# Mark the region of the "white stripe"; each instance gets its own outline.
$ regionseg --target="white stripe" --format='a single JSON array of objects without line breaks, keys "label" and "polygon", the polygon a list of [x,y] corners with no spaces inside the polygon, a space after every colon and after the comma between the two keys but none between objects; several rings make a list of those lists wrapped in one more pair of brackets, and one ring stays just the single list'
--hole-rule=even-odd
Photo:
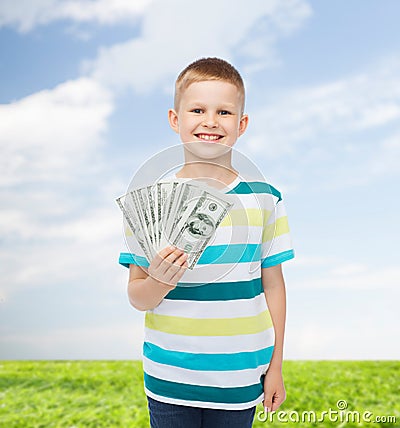
[{"label": "white stripe", "polygon": [[224,371],[214,371],[192,370],[177,367],[154,362],[144,357],[143,360],[143,366],[144,372],[156,378],[168,381],[193,385],[219,387],[239,387],[252,385],[258,382],[261,377],[266,371],[269,365],[267,364],[260,366],[255,369]]},{"label": "white stripe", "polygon": [[293,248],[292,246],[292,242],[290,233],[286,233],[275,237],[272,241],[272,246],[270,240],[262,244],[262,258],[269,257],[282,252],[287,251]]},{"label": "white stripe", "polygon": [[203,408],[217,409],[234,410],[242,410],[250,408],[257,405],[263,400],[264,396],[263,394],[255,400],[250,402],[242,403],[221,403],[198,401],[188,401],[161,396],[153,393],[146,388],[145,389],[146,395],[158,401],[166,403],[188,406]]},{"label": "white stripe", "polygon": [[275,337],[273,327],[258,333],[254,334],[231,336],[188,336],[176,335],[145,328],[145,341],[156,345],[164,349],[168,350],[192,353],[208,353],[212,354],[225,353],[247,352],[256,351],[274,345]]},{"label": "white stripe", "polygon": [[242,244],[261,244],[263,230],[262,226],[251,226],[247,225],[243,226],[239,225],[235,225],[234,227],[230,226],[222,227],[218,227],[215,234],[209,242],[209,246],[225,245]]},{"label": "white stripe", "polygon": [[247,208],[251,208],[250,209],[263,207],[265,209],[269,210],[273,210],[278,201],[277,197],[271,194],[247,193],[249,194],[230,194],[228,195],[233,203],[234,204],[231,210]]},{"label": "white stripe", "polygon": [[286,210],[284,202],[281,199],[275,206],[272,211],[272,213],[269,218],[267,224],[269,225],[273,223],[276,219],[286,216]]},{"label": "white stripe", "polygon": [[280,218],[280,217],[288,215],[286,213],[286,208],[284,203],[282,200],[278,202],[276,206],[275,211],[276,218]]},{"label": "white stripe", "polygon": [[199,283],[199,278],[201,278],[201,283],[205,284],[217,282],[228,282],[249,281],[260,277],[261,275],[260,262],[245,262],[243,263],[233,263],[209,265],[205,265],[197,264],[193,270],[186,270],[181,279],[181,282],[186,282]]},{"label": "white stripe", "polygon": [[255,316],[267,309],[266,299],[263,293],[251,299],[225,300],[217,301],[197,301],[195,306],[192,301],[178,300],[171,300],[165,299],[152,311],[156,314],[163,315],[171,315],[179,317],[208,319],[209,318],[234,318]]}]

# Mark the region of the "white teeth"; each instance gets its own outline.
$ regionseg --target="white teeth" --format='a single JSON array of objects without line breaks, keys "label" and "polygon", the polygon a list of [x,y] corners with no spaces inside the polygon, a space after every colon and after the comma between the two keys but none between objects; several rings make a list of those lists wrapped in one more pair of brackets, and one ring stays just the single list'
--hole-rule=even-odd
[{"label": "white teeth", "polygon": [[219,139],[219,136],[218,135],[214,135],[200,134],[199,137],[200,138],[204,140],[211,141],[213,141]]}]

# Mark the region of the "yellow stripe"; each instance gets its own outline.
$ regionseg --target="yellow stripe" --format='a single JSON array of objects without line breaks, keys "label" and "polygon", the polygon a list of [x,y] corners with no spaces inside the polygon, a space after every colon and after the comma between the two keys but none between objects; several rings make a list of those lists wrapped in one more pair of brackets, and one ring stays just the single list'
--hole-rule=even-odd
[{"label": "yellow stripe", "polygon": [[284,234],[289,233],[289,229],[288,220],[287,216],[283,216],[278,219],[272,224],[265,227],[263,231],[263,236],[262,241],[263,243],[269,241],[274,237],[276,237]]},{"label": "yellow stripe", "polygon": [[241,226],[262,226],[266,224],[272,212],[269,210],[254,208],[249,208],[247,209],[238,209],[229,211],[227,215],[223,220],[220,225],[221,227],[234,225]]},{"label": "yellow stripe", "polygon": [[269,311],[267,310],[255,316],[235,318],[216,318],[198,319],[155,314],[147,311],[145,319],[145,326],[150,329],[172,334],[195,336],[229,336],[247,334],[253,334],[261,332],[272,327],[272,320]]}]

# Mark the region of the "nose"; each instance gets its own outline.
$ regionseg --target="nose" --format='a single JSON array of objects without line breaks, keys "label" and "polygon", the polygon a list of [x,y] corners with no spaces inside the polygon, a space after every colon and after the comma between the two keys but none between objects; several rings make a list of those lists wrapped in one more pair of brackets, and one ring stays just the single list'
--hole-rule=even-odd
[{"label": "nose", "polygon": [[206,114],[203,121],[203,126],[207,127],[208,128],[214,128],[218,127],[218,124],[217,115],[212,112],[210,112]]}]

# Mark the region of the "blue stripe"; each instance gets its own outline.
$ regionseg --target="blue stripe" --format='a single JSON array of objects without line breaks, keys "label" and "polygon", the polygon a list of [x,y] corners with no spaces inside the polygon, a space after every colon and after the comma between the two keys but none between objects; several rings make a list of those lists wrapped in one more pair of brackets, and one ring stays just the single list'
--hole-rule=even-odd
[{"label": "blue stripe", "polygon": [[[209,246],[205,249],[197,263],[200,264],[217,264],[240,263],[259,261],[261,257],[261,244],[232,244],[230,245],[221,245]],[[121,253],[120,256],[119,263],[125,267],[129,267],[129,264],[134,264],[140,266],[148,267],[149,263],[145,257],[135,255],[128,253]]]},{"label": "blue stripe", "polygon": [[278,198],[278,202],[282,200],[281,193],[275,188],[271,185],[267,183],[263,182],[244,182],[242,181],[233,189],[226,193],[235,194],[249,194],[253,193],[262,194],[262,193],[271,194]]},{"label": "blue stripe", "polygon": [[274,266],[291,259],[294,258],[294,250],[292,249],[274,255],[272,256],[267,257],[262,261],[261,268],[266,268]]},{"label": "blue stripe", "polygon": [[139,266],[148,267],[149,263],[145,257],[144,257],[129,253],[120,253],[119,260],[119,264],[128,268],[130,264],[133,264]]},{"label": "blue stripe", "polygon": [[259,383],[251,385],[239,387],[222,387],[202,386],[162,380],[154,377],[144,372],[144,382],[147,389],[157,395],[177,399],[189,401],[197,401],[219,403],[245,403],[254,401],[260,398],[263,392],[263,382],[264,376],[261,376]]},{"label": "blue stripe", "polygon": [[[238,263],[251,262],[260,260],[261,248],[261,244],[233,244],[231,245],[220,245],[207,247],[200,258],[197,264],[217,264]],[[265,268],[273,266],[294,258],[294,250],[292,249],[264,258],[262,261],[261,268]],[[145,257],[129,253],[120,253],[119,259],[119,263],[129,269],[129,264],[134,264],[139,266],[148,267],[149,263]]]},{"label": "blue stripe", "polygon": [[221,301],[243,299],[251,299],[263,293],[263,287],[261,277],[248,281],[226,282],[198,283],[192,283],[178,282],[179,286],[172,290],[166,295],[165,299],[176,300],[209,301]]},{"label": "blue stripe", "polygon": [[197,264],[216,264],[239,263],[250,262],[260,260],[261,256],[261,244],[233,244],[229,245],[218,245],[206,247]]},{"label": "blue stripe", "polygon": [[143,349],[144,356],[153,361],[159,363],[191,370],[208,371],[221,371],[238,370],[253,369],[270,362],[274,347],[272,346],[255,351],[233,353],[211,354],[192,353],[179,351],[166,350],[153,344],[148,342],[144,342]]}]

